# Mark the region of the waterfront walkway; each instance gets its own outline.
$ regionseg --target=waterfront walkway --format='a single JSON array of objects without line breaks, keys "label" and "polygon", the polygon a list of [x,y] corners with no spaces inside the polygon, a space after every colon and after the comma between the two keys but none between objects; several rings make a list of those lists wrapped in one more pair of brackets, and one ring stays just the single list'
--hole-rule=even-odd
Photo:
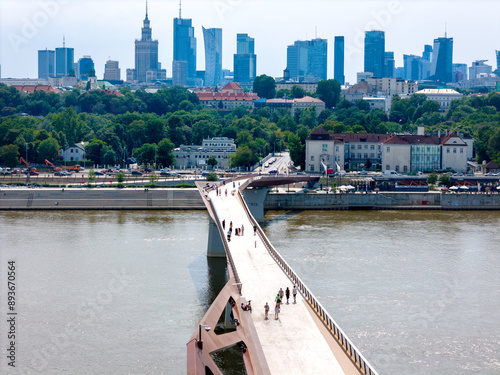
[{"label": "waterfront walkway", "polygon": [[[214,189],[209,190],[208,197],[212,202],[220,224],[225,220],[225,234],[227,234],[231,220],[234,226],[228,246],[242,286],[241,295],[252,303],[253,313],[245,312],[238,306],[239,314],[250,314],[271,374],[357,374],[361,373],[318,317],[306,299],[299,293],[297,297],[297,304],[293,304],[293,296],[290,294],[290,303],[286,305],[286,296],[277,321],[274,317],[275,298],[280,288],[285,291],[287,287],[292,291],[293,283],[270,254],[259,234],[254,236],[253,225],[238,195],[238,186],[228,185],[221,186],[222,193],[219,197]],[[266,302],[270,305],[269,320],[265,320],[264,307]],[[244,227],[244,236],[236,236],[234,229]],[[245,180],[239,182],[244,185]]]}]

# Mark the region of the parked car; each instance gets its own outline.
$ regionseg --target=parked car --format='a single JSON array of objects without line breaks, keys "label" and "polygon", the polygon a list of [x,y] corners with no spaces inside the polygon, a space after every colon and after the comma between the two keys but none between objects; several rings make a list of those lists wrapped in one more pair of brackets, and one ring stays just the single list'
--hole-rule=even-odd
[{"label": "parked car", "polygon": [[163,171],[160,172],[160,175],[163,176],[170,176],[171,174],[172,173],[163,170]]},{"label": "parked car", "polygon": [[30,170],[25,171],[26,174],[32,176],[38,176],[39,174],[40,173]]},{"label": "parked car", "polygon": [[94,171],[94,174],[98,176],[102,176],[106,174],[100,171]]},{"label": "parked car", "polygon": [[144,174],[141,172],[136,170],[132,170],[131,174],[134,175],[141,176]]}]

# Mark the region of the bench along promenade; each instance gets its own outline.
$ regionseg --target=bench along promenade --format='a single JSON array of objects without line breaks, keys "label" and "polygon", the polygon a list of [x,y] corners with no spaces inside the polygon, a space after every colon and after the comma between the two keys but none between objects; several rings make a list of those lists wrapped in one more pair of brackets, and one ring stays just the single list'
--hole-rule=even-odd
[{"label": "bench along promenade", "polygon": [[[311,292],[300,278],[274,248],[251,213],[243,196],[252,198],[257,214],[260,209],[257,201],[260,189],[244,189],[253,185],[253,179],[243,179],[215,185],[198,184],[200,192],[207,207],[210,217],[208,256],[225,256],[228,263],[229,280],[201,321],[187,344],[187,374],[222,374],[211,356],[215,353],[236,345],[241,351],[247,374],[378,374],[372,367]],[[282,302],[278,319],[274,319],[275,298],[280,288],[292,290],[294,284],[299,291],[295,304],[291,295],[289,304]],[[251,301],[252,312],[243,310],[240,306]],[[269,319],[265,319],[264,308],[266,302],[270,305]],[[215,327],[229,328],[227,333],[215,332]],[[227,235],[232,226],[231,236]],[[225,315],[223,323],[219,319]]]}]

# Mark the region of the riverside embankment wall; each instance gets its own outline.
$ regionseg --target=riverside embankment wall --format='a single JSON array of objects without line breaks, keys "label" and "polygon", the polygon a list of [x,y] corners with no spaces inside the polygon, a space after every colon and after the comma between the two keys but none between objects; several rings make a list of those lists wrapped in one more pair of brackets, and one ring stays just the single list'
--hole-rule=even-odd
[{"label": "riverside embankment wall", "polygon": [[[18,188],[0,188],[0,210],[15,210],[106,209],[112,210],[155,209],[194,209],[205,210],[205,207],[197,189],[85,189]],[[264,209],[269,210],[313,210],[336,209],[441,209],[462,210],[489,209],[496,210],[500,209],[500,193],[448,193],[442,194],[438,192],[419,193],[397,192],[326,194],[322,193],[312,194],[302,194],[271,193],[267,195],[264,202]]]}]

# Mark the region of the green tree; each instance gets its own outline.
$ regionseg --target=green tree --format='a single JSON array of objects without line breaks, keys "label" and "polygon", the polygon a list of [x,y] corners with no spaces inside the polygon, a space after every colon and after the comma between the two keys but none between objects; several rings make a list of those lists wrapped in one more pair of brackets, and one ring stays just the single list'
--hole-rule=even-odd
[{"label": "green tree", "polygon": [[218,163],[217,159],[213,156],[210,156],[208,160],[207,161],[207,165],[208,165],[213,169]]},{"label": "green tree", "polygon": [[123,183],[125,180],[125,175],[121,170],[120,172],[116,174],[115,178],[118,183]]},{"label": "green tree", "polygon": [[324,80],[319,81],[316,91],[318,98],[325,102],[326,108],[332,108],[336,106],[340,99],[341,86],[339,81],[332,79]]},{"label": "green tree", "polygon": [[293,98],[302,98],[307,95],[307,92],[302,87],[302,86],[296,84],[291,87],[290,93]]},{"label": "green tree", "polygon": [[50,137],[40,142],[37,148],[38,158],[39,162],[43,162],[46,159],[52,161],[56,159],[58,155],[58,151],[60,147],[59,143],[54,138]]},{"label": "green tree", "polygon": [[449,187],[451,184],[451,178],[448,174],[444,173],[440,175],[439,178],[438,182],[439,186],[445,186]]},{"label": "green tree", "polygon": [[1,161],[2,160],[6,167],[14,168],[18,165],[19,155],[19,147],[16,145],[10,144],[12,145],[8,145],[2,146],[0,157]]},{"label": "green tree", "polygon": [[94,182],[96,179],[96,175],[93,169],[94,168],[91,168],[88,173],[88,175],[87,179],[89,184]]},{"label": "green tree", "polygon": [[151,173],[150,175],[149,173],[148,179],[151,185],[153,185],[158,181],[159,177],[155,173]]},{"label": "green tree", "polygon": [[216,173],[208,173],[206,177],[206,181],[217,181],[218,179],[218,177]]},{"label": "green tree", "polygon": [[234,153],[231,159],[231,166],[236,166],[247,167],[256,163],[257,159],[255,155],[249,146],[245,146],[241,147],[238,147],[237,151]]},{"label": "green tree", "polygon": [[271,77],[264,74],[256,77],[253,83],[253,92],[256,93],[259,97],[264,98],[270,99],[275,97],[276,91],[276,85],[275,80]]},{"label": "green tree", "polygon": [[291,134],[288,138],[287,146],[290,152],[290,156],[295,166],[301,166],[302,170],[306,169],[305,168],[305,148],[300,139],[296,134]]},{"label": "green tree", "polygon": [[438,176],[436,172],[431,172],[433,173],[429,174],[427,180],[428,184],[435,185],[438,180]]},{"label": "green tree", "polygon": [[173,143],[167,138],[165,138],[158,143],[157,156],[158,163],[163,165],[164,166],[170,166],[175,164],[175,158],[173,152],[173,151],[175,147]]}]

